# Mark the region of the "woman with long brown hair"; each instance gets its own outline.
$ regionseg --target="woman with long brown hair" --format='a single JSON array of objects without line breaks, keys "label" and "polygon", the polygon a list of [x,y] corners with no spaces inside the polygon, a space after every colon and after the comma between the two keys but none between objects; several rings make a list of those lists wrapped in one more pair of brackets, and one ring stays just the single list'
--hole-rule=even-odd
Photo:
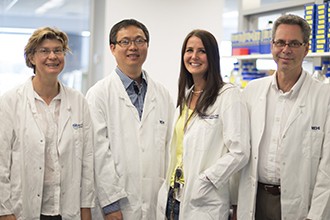
[{"label": "woman with long brown hair", "polygon": [[175,122],[170,154],[171,158],[167,178],[159,193],[158,202],[158,219],[206,219],[213,219],[228,220],[230,207],[229,178],[247,163],[249,156],[249,132],[247,109],[241,98],[240,91],[237,87],[223,82],[220,72],[220,59],[218,45],[215,38],[210,32],[203,30],[192,30],[185,39],[182,48],[181,69],[179,79],[176,122]]}]

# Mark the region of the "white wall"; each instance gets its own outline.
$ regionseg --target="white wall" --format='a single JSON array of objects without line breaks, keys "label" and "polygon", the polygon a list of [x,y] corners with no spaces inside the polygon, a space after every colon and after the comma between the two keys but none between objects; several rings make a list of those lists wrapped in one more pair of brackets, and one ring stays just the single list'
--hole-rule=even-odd
[{"label": "white wall", "polygon": [[111,27],[122,19],[131,18],[137,19],[146,25],[150,33],[150,43],[148,57],[143,68],[150,74],[152,78],[160,82],[169,89],[174,101],[176,100],[178,75],[180,66],[180,56],[182,43],[186,35],[192,30],[198,28],[206,29],[215,35],[220,45],[222,26],[222,12],[224,0],[209,0],[205,1],[195,0],[140,0],[136,1],[130,0],[123,0],[117,1],[105,0],[105,29],[107,34],[104,37],[104,73],[106,76],[116,66],[115,61],[109,49],[108,40],[108,34]]},{"label": "white wall", "polygon": [[[261,3],[261,0],[252,0],[254,1],[248,0],[242,0],[241,3],[242,1],[242,5],[241,9],[244,10],[259,8]],[[280,0],[276,0],[278,1]]]}]

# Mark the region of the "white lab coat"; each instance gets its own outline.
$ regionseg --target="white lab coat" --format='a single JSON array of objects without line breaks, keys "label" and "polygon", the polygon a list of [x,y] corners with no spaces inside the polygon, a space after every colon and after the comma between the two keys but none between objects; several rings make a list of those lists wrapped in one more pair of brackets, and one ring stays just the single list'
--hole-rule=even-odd
[{"label": "white lab coat", "polygon": [[88,92],[86,96],[92,109],[91,111],[95,130],[95,162],[96,184],[97,194],[101,207],[108,205],[116,201],[120,200],[120,205],[124,220],[148,220],[155,219],[156,211],[157,194],[161,185],[164,180],[168,163],[168,148],[171,132],[170,130],[174,113],[174,106],[171,98],[167,90],[160,84],[155,82],[146,74],[148,87],[144,103],[143,112],[141,121],[137,110],[131,101],[117,73],[114,70],[110,75],[95,84]]},{"label": "white lab coat", "polygon": [[[303,71],[306,76],[286,125],[280,137],[281,149],[281,165],[280,169],[281,177],[281,204],[282,220],[303,220],[307,218],[314,220],[330,220],[330,86],[319,82],[313,79],[307,72]],[[248,165],[243,169],[239,188],[238,211],[238,220],[250,220],[254,219],[258,177],[258,170],[257,172],[259,154],[258,153],[259,146],[265,127],[267,93],[270,88],[273,76],[250,82],[243,92],[246,99],[251,121],[251,138],[252,152]]]},{"label": "white lab coat", "polygon": [[[0,196],[0,215],[14,214],[18,220],[36,220],[40,218],[41,210],[45,162],[45,138],[35,119],[38,113],[36,108],[33,88],[31,78],[25,84],[4,94],[0,99],[0,187],[1,191]],[[93,157],[93,149],[92,145],[93,139],[93,135],[90,116],[87,102],[81,94],[71,89],[61,85],[60,89],[62,94],[58,128],[59,128],[58,145],[59,162],[61,166],[61,183],[60,209],[63,220],[80,220],[80,207],[92,207],[94,200]]]},{"label": "white lab coat", "polygon": [[[242,100],[239,89],[228,83],[222,88],[216,101],[207,111],[207,115],[202,118],[196,115],[191,120],[184,135],[183,146],[183,164],[185,183],[183,193],[183,197],[180,204],[180,214],[179,218],[183,220],[212,220],[227,220],[230,208],[230,201],[229,178],[247,163],[249,155],[248,118],[246,106]],[[166,206],[171,176],[176,164],[176,137],[174,133],[171,146],[171,160],[166,179],[159,192],[158,201],[157,219],[161,220],[165,219]],[[176,118],[179,118],[179,109],[177,109]]]}]

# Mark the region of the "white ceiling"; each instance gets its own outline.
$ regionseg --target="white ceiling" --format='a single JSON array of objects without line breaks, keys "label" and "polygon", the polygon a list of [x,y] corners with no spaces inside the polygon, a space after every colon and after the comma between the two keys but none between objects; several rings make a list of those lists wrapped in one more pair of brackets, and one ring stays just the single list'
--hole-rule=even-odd
[{"label": "white ceiling", "polygon": [[90,12],[90,0],[0,0],[0,27],[34,28],[42,26],[55,26],[65,31],[69,31],[74,33],[78,33],[83,31],[88,30],[88,20]]},{"label": "white ceiling", "polygon": [[[67,32],[76,33],[80,33],[89,29],[88,25],[89,23],[89,19],[91,0],[0,0],[0,27],[30,28],[36,28],[42,26],[55,26]],[[238,9],[238,0],[224,0],[224,5],[223,12],[225,13],[235,11]],[[237,16],[235,17],[225,17],[224,28],[229,29],[237,27]],[[48,8],[44,13],[39,14],[38,11],[42,11],[40,7]],[[47,4],[59,5],[51,8],[47,7]]]},{"label": "white ceiling", "polygon": [[35,16],[36,14],[35,10],[43,6],[47,7],[47,5],[54,5],[54,7],[49,9],[45,15],[50,16],[56,16],[54,17],[61,16],[69,17],[76,16],[84,16],[89,10],[89,0],[2,0],[0,4],[0,11],[5,15],[24,15]]}]

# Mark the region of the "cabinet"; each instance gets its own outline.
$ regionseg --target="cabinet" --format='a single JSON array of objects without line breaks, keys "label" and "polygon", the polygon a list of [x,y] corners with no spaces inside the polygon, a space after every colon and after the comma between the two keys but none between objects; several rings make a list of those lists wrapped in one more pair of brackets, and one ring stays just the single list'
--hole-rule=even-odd
[{"label": "cabinet", "polygon": [[[239,31],[245,31],[252,30],[261,29],[265,28],[260,25],[262,18],[267,21],[267,18],[274,19],[285,13],[292,13],[300,15],[302,18],[304,15],[304,6],[307,4],[320,4],[326,1],[324,0],[300,0],[296,1],[292,0],[288,0],[283,2],[264,5],[260,7],[253,9],[246,9],[242,8],[244,4],[242,3],[247,0],[241,0],[241,7],[239,15],[239,20],[238,27]],[[310,52],[305,59],[308,64],[306,65],[308,68],[303,67],[309,72],[312,73],[313,69],[313,66],[320,66],[323,60],[330,60],[330,52],[316,53],[312,53]],[[231,58],[235,58],[240,63],[247,61],[255,63],[257,60],[272,59],[272,54],[253,54],[249,55],[231,56]]]}]

